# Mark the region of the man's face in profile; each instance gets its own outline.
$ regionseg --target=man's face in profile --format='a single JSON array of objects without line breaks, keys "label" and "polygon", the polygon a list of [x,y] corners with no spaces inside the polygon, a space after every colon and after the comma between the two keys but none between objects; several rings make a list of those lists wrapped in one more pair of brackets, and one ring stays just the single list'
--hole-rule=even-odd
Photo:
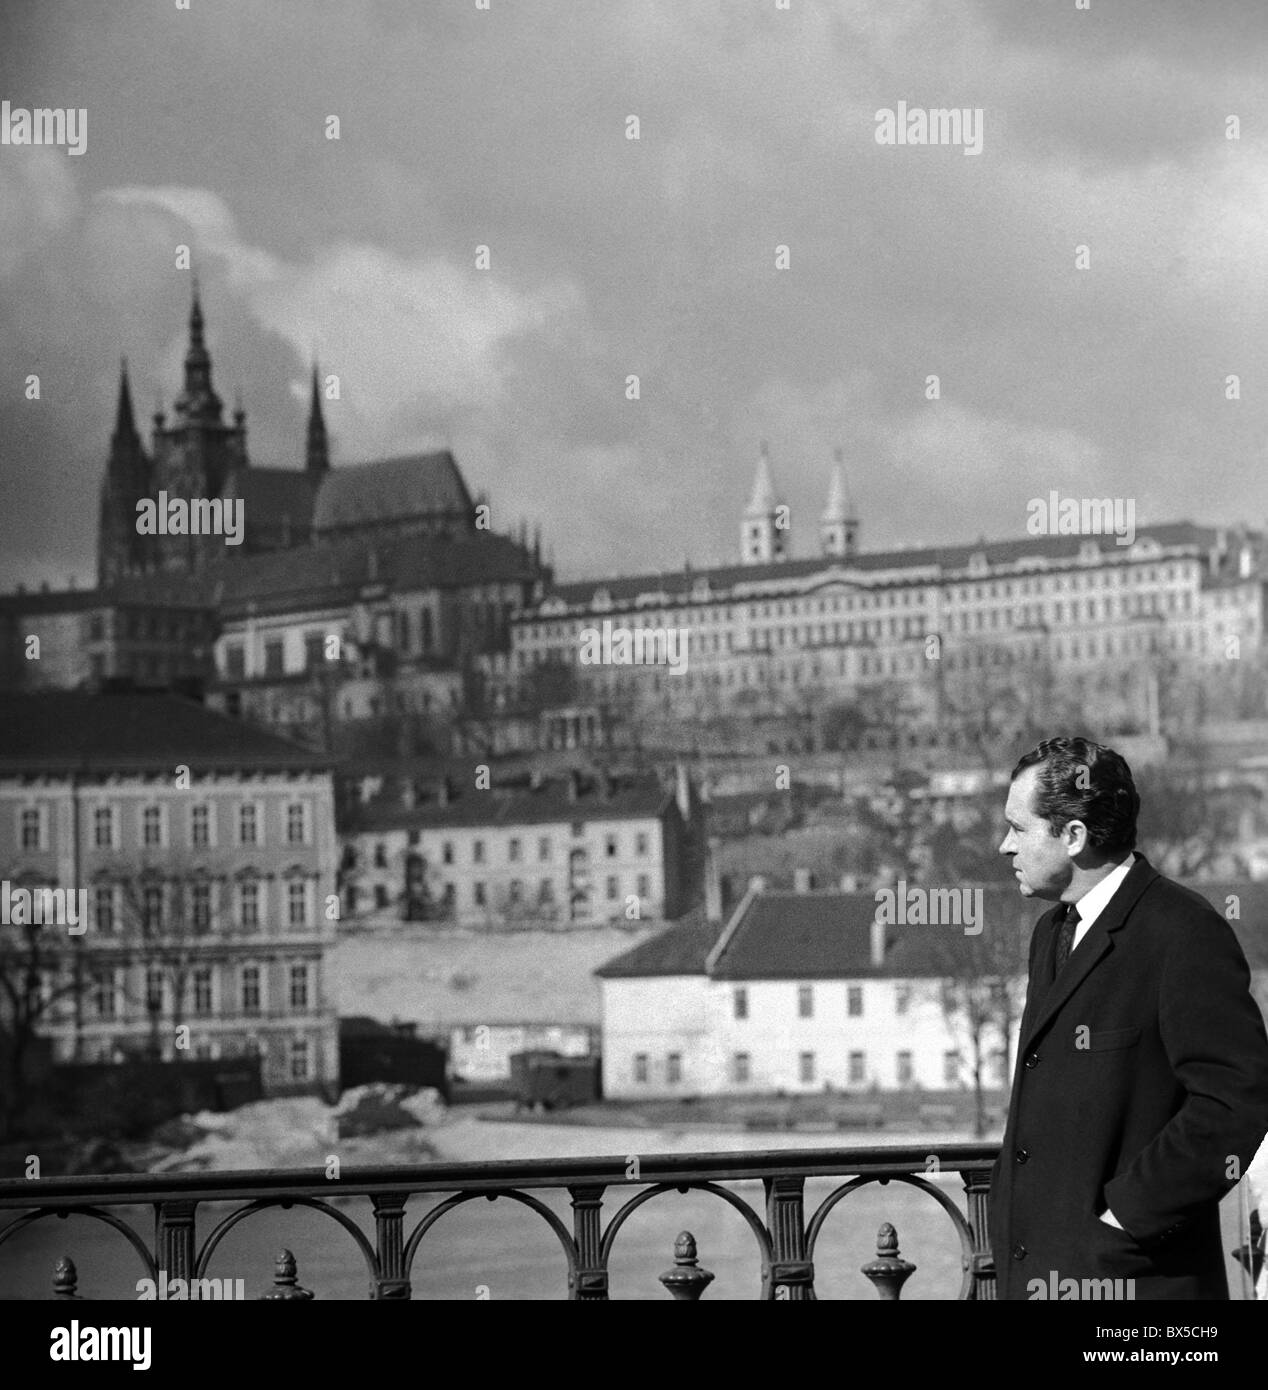
[{"label": "man's face in profile", "polygon": [[1008,830],[999,851],[1011,857],[1022,896],[1058,901],[1071,880],[1073,868],[1062,836],[1053,834],[1049,823],[1036,815],[1033,809],[1040,767],[1025,768],[1010,785],[1005,808]]}]

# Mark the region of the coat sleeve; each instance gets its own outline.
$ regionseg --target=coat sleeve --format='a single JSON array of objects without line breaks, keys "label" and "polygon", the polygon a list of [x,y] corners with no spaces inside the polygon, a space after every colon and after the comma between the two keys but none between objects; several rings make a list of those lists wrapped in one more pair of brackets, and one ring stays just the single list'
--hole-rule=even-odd
[{"label": "coat sleeve", "polygon": [[1200,913],[1168,944],[1160,982],[1159,1021],[1161,1039],[1173,1073],[1185,1096],[1178,1111],[1127,1170],[1107,1183],[1104,1198],[1130,1236],[1145,1244],[1164,1241],[1236,1184],[1268,1131],[1268,1041],[1261,1012],[1250,991],[1250,976],[1244,954],[1230,926],[1217,914]]}]

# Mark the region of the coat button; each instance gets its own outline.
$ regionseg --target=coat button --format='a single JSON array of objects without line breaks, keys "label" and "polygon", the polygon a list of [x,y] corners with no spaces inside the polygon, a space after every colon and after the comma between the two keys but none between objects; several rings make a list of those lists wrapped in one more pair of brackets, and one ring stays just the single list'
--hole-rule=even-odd
[{"label": "coat button", "polygon": [[1018,1148],[1015,1152],[1015,1159],[1018,1164],[1023,1164],[1027,1162],[1029,1157],[1028,1151],[1024,1148]]},{"label": "coat button", "polygon": [[1021,1260],[1026,1256],[1027,1250],[1023,1243],[1019,1242],[1013,1246],[1012,1254],[1014,1259]]},{"label": "coat button", "polygon": [[1029,1053],[1024,1060],[1024,1066],[1028,1069],[1033,1069],[1039,1063],[1039,1056],[1035,1053]]}]

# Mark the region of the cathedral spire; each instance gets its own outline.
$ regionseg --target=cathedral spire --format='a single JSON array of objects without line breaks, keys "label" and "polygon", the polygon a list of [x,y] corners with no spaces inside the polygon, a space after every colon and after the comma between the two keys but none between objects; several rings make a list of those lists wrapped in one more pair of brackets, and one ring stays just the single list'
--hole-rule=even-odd
[{"label": "cathedral spire", "polygon": [[115,425],[113,438],[117,441],[126,440],[130,441],[139,438],[132,404],[126,356],[121,361],[121,371]]},{"label": "cathedral spire", "polygon": [[784,560],[787,556],[788,509],[778,501],[771,476],[768,444],[762,440],[751,496],[741,522],[741,559],[744,564],[763,564]]},{"label": "cathedral spire", "polygon": [[220,424],[223,407],[221,400],[212,387],[210,355],[204,339],[204,320],[197,277],[193,281],[191,308],[189,318],[189,343],[185,358],[185,386],[175,405],[177,414],[187,419]]},{"label": "cathedral spire", "polygon": [[828,501],[822,516],[820,530],[822,551],[825,556],[840,558],[853,558],[857,551],[858,523],[845,485],[843,451],[838,447],[834,452],[834,465],[831,475]]},{"label": "cathedral spire", "polygon": [[312,369],[310,411],[307,429],[306,458],[306,468],[311,473],[322,473],[329,468],[328,438],[322,410],[318,378],[318,364],[314,361]]}]

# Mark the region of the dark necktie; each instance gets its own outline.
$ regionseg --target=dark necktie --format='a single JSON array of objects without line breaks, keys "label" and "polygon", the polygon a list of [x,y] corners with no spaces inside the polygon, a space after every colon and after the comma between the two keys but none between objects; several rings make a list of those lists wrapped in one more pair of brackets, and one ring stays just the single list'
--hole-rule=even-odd
[{"label": "dark necktie", "polygon": [[1066,915],[1059,930],[1056,948],[1055,972],[1058,976],[1064,967],[1072,950],[1075,933],[1080,918],[1077,908],[1074,904],[1068,904]]}]

